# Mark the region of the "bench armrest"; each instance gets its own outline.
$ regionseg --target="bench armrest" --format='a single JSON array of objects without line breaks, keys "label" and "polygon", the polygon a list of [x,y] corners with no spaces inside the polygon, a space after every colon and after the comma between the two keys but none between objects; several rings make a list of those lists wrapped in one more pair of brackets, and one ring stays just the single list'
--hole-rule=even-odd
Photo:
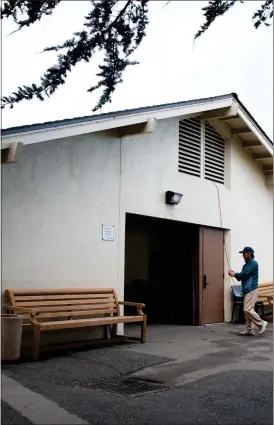
[{"label": "bench armrest", "polygon": [[25,313],[30,313],[30,314],[34,311],[31,309],[23,307],[9,306],[4,306],[4,310],[9,311],[15,311]]},{"label": "bench armrest", "polygon": [[12,311],[20,313],[31,314],[29,315],[35,316],[36,312],[34,309],[22,307],[12,306],[4,306],[4,310],[7,311]]},{"label": "bench armrest", "polygon": [[268,303],[272,305],[273,305],[273,296],[268,296],[267,299]]},{"label": "bench armrest", "polygon": [[135,306],[142,309],[143,308],[145,307],[145,304],[141,303],[132,302],[128,302],[124,301],[124,302],[119,301],[119,304],[122,305],[131,306]]},{"label": "bench armrest", "polygon": [[129,306],[136,307],[137,311],[137,314],[141,316],[145,315],[144,314],[142,310],[145,306],[146,305],[142,303],[130,302],[120,302],[119,300],[119,305]]}]

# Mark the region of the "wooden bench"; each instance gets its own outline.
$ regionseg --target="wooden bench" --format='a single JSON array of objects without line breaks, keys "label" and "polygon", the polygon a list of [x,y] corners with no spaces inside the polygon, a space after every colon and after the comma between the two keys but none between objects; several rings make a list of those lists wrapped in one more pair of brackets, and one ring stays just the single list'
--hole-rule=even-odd
[{"label": "wooden bench", "polygon": [[[4,308],[7,313],[11,312],[23,314],[23,326],[31,326],[33,330],[32,357],[36,361],[39,356],[41,332],[56,330],[70,329],[101,326],[111,328],[111,338],[117,337],[117,325],[120,323],[129,323],[136,322],[141,324],[141,336],[139,340],[144,344],[146,341],[146,329],[147,319],[142,310],[145,306],[143,303],[123,302],[119,302],[116,293],[114,289],[101,289],[79,288],[75,289],[9,289],[5,291],[5,295],[8,299],[9,303]],[[137,311],[136,315],[128,316],[120,316],[120,305],[136,307]]]},{"label": "wooden bench", "polygon": [[[259,283],[258,288],[258,300],[256,304],[256,309],[261,309],[261,313],[262,319],[264,319],[265,313],[265,307],[269,307],[272,308],[273,302],[273,282],[268,282],[264,283]],[[271,301],[272,298],[272,303]]]}]

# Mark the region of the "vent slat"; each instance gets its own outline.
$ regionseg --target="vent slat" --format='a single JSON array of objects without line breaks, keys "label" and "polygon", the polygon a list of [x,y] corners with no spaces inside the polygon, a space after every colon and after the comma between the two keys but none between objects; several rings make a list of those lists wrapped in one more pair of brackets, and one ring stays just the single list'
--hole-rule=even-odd
[{"label": "vent slat", "polygon": [[225,162],[223,155],[221,155],[218,153],[214,152],[210,152],[210,156],[209,154],[208,151],[205,155],[205,160],[208,161],[211,159],[212,160],[216,162],[220,162],[224,164]]},{"label": "vent slat", "polygon": [[200,118],[188,118],[190,119],[185,119],[180,121],[180,125],[194,126],[199,127],[201,120],[200,122]]},{"label": "vent slat", "polygon": [[199,137],[200,129],[200,128],[196,126],[180,125],[179,128],[179,133],[185,133],[186,131],[186,130],[190,133],[196,136],[197,137]]},{"label": "vent slat", "polygon": [[205,179],[208,180],[215,181],[213,182],[224,184],[225,160],[225,141],[219,133],[215,129],[212,125],[205,121],[205,154],[204,167]]},{"label": "vent slat", "polygon": [[199,146],[195,144],[188,144],[180,142],[179,145],[179,150],[183,151],[182,150],[190,152],[194,152],[197,154],[195,155],[200,155],[201,150],[201,146]]},{"label": "vent slat", "polygon": [[179,122],[179,138],[178,161],[178,171],[193,176],[200,177],[201,173],[201,122],[199,118],[189,119],[183,120]]},{"label": "vent slat", "polygon": [[200,172],[198,175],[196,171],[194,172],[191,170],[185,170],[183,171],[182,169],[182,171],[179,169],[180,172],[185,174],[189,174],[191,176],[196,177],[200,177]]},{"label": "vent slat", "polygon": [[188,133],[184,132],[186,133],[180,133],[179,136],[179,141],[184,142],[189,141],[189,143],[191,143],[200,144],[201,142],[200,137],[196,137],[193,133]]},{"label": "vent slat", "polygon": [[207,144],[213,144],[213,145],[218,147],[223,148],[225,147],[224,143],[224,139],[223,141],[219,141],[219,140],[214,138],[210,136],[206,133],[207,136],[205,142]]},{"label": "vent slat", "polygon": [[187,119],[187,120],[180,121],[179,125],[181,126],[179,127],[183,127],[196,130],[196,132],[198,127],[199,129],[200,124],[200,120],[198,119],[195,121],[191,119]]},{"label": "vent slat", "polygon": [[205,148],[208,148],[212,150],[212,149],[218,151],[222,153],[225,151],[225,146],[219,145],[214,143],[216,142],[208,140],[207,140],[205,144]]},{"label": "vent slat", "polygon": [[223,142],[223,137],[217,133],[215,129],[212,128],[214,127],[209,127],[209,125],[207,124],[205,124],[205,131],[206,131],[208,136],[220,141],[222,144]]},{"label": "vent slat", "polygon": [[191,150],[191,152],[193,148],[194,149],[200,152],[201,150],[201,143],[192,142],[188,142],[187,140],[184,141],[180,140],[179,143],[179,147],[185,149]]},{"label": "vent slat", "polygon": [[215,174],[221,176],[223,175],[223,168],[212,164],[210,164],[209,163],[208,168],[210,167],[210,171],[205,171],[205,176],[206,174],[210,174],[214,175]]},{"label": "vent slat", "polygon": [[179,164],[183,166],[186,166],[191,168],[196,169],[196,167],[200,165],[200,164],[195,161],[194,163],[193,160],[189,161],[189,159],[184,159],[180,158],[179,160]]},{"label": "vent slat", "polygon": [[224,165],[225,163],[223,158],[219,158],[211,156],[209,157],[206,156],[205,161],[205,163],[217,164],[218,166],[218,163],[220,167],[224,167]]},{"label": "vent slat", "polygon": [[208,131],[206,132],[210,132],[214,135],[216,135],[216,137],[223,138],[211,124],[207,121],[205,121],[205,129]]},{"label": "vent slat", "polygon": [[180,152],[179,155],[179,159],[181,159],[186,158],[186,159],[194,161],[200,163],[200,158],[198,158],[193,154],[188,152],[184,153]]},{"label": "vent slat", "polygon": [[190,166],[192,165],[186,164],[181,164],[179,161],[179,169],[180,169],[184,170],[182,171],[183,173],[190,174],[200,177],[200,171],[197,170],[197,168]]},{"label": "vent slat", "polygon": [[224,184],[224,179],[219,179],[218,177],[214,176],[215,177],[210,176],[210,177],[205,176],[205,180],[214,181],[216,183]]},{"label": "vent slat", "polygon": [[205,147],[205,154],[209,155],[214,154],[223,158],[224,156],[224,154],[225,150],[219,149],[213,146],[206,144]]},{"label": "vent slat", "polygon": [[222,183],[223,185],[224,181],[224,178],[215,174],[214,175],[210,174],[206,174],[208,175],[205,175],[205,179],[208,180],[214,181],[218,183]]},{"label": "vent slat", "polygon": [[224,182],[224,178],[222,176],[216,175],[214,172],[214,175],[210,174],[205,175],[205,179],[208,180],[212,180],[219,183],[223,183]]},{"label": "vent slat", "polygon": [[224,177],[223,176],[222,170],[212,167],[211,167],[210,171],[206,171],[205,174],[205,175],[209,175],[213,176],[215,175],[219,177],[220,178]]},{"label": "vent slat", "polygon": [[191,146],[185,145],[180,143],[179,146],[179,152],[185,152],[192,153],[196,156],[200,156],[201,148],[200,146]]}]

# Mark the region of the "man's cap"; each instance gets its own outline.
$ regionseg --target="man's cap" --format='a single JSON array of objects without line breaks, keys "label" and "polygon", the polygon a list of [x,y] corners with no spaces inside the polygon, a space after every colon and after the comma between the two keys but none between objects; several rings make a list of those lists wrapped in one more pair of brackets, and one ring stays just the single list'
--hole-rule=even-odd
[{"label": "man's cap", "polygon": [[253,256],[254,254],[254,250],[250,247],[243,247],[245,248],[241,251],[239,251],[239,253],[244,254],[250,252]]}]

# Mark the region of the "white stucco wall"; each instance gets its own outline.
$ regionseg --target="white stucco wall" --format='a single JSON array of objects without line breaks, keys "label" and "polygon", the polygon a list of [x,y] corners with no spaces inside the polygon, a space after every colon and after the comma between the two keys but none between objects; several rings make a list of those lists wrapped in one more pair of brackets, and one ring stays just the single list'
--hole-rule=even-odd
[{"label": "white stucco wall", "polygon": [[[25,146],[20,163],[3,166],[2,183],[2,288],[11,287],[92,286],[115,287],[121,300],[123,296],[124,275],[125,212],[129,212],[216,227],[220,227],[220,219],[217,190],[213,183],[177,172],[178,136],[178,119],[169,119],[158,122],[154,133],[127,137],[121,140],[106,134],[92,134]],[[227,244],[232,268],[239,270],[242,264],[242,259],[238,252],[245,245],[253,246],[260,264],[260,281],[272,280],[273,260],[273,236],[272,190],[266,187],[263,174],[237,143],[233,142],[228,151],[231,167],[227,187],[219,186],[222,206],[223,226],[232,231],[227,233]],[[164,198],[166,190],[178,191],[184,195],[180,205],[173,207],[165,205]],[[101,224],[115,225],[115,242],[105,242],[101,240]],[[230,316],[230,280],[226,275],[225,303],[226,321]]]},{"label": "white stucco wall", "polygon": [[101,243],[101,224],[113,224],[117,232],[119,205],[119,142],[103,135],[87,135],[76,138],[25,146],[20,163],[2,167],[2,273],[3,287],[44,287],[51,286],[70,287],[86,285],[112,287],[117,281],[117,264],[118,241],[107,243]]},{"label": "white stucco wall", "polygon": [[253,161],[234,140],[231,149],[231,162],[232,166],[231,181],[231,193],[232,197],[231,214],[233,217],[231,236],[231,261],[234,268],[238,270],[242,264],[242,259],[237,252],[238,247],[250,246],[254,248],[256,258],[259,263],[259,278],[261,282],[273,281],[273,188],[265,185],[265,177]]}]

